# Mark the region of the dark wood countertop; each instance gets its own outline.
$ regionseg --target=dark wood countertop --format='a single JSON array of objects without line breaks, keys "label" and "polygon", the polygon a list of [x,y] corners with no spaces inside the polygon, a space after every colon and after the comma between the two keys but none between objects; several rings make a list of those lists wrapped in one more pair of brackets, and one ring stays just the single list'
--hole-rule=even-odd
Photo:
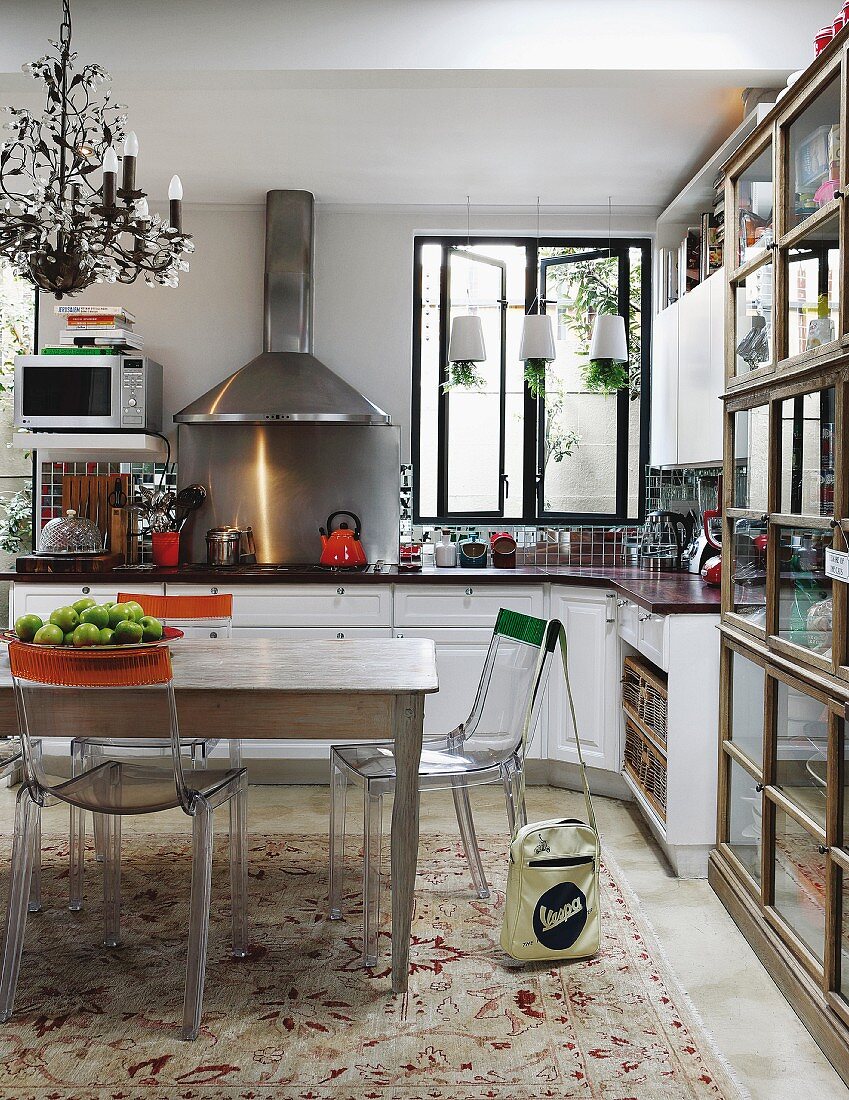
[{"label": "dark wood countertop", "polygon": [[236,571],[224,568],[188,567],[142,569],[118,568],[110,573],[26,574],[0,571],[0,581],[17,581],[28,584],[49,584],[112,583],[124,590],[131,590],[133,585],[161,581],[173,583],[234,586],[245,585],[332,584],[361,585],[385,584],[466,585],[551,583],[609,589],[655,614],[720,614],[720,590],[706,586],[699,576],[686,573],[657,573],[626,565],[565,566],[521,566],[514,569],[437,569],[429,567],[419,572],[407,572],[391,566],[381,573],[316,572],[294,568],[284,573],[241,567]]}]

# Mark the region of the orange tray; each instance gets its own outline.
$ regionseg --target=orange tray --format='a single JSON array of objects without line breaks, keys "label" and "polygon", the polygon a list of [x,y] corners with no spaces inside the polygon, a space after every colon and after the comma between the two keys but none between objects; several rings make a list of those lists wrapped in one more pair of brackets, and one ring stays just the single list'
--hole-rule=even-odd
[{"label": "orange tray", "polygon": [[[178,628],[164,625],[162,638],[155,642],[144,642],[119,645],[88,646],[78,648],[99,652],[147,649],[159,647],[184,636],[184,632]],[[0,630],[0,642],[8,643],[13,642],[39,649],[69,650],[76,647],[63,645],[46,646],[33,643],[21,642],[13,629]]]}]

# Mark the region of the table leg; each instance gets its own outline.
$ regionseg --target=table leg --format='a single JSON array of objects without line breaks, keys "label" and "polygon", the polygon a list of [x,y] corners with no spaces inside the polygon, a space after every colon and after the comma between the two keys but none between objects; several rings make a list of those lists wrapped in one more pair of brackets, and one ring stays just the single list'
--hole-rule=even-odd
[{"label": "table leg", "polygon": [[417,858],[419,827],[419,770],[422,744],[424,709],[424,697],[419,694],[398,696],[395,702],[393,730],[396,777],[391,830],[392,953],[392,990],[396,993],[405,993],[408,985],[410,938]]}]

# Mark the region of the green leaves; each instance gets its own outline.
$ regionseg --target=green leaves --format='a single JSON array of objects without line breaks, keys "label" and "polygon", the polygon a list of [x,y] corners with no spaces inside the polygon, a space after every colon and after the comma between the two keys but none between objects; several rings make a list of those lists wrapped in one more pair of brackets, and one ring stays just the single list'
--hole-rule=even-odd
[{"label": "green leaves", "polygon": [[477,363],[473,361],[456,361],[448,364],[446,380],[442,384],[443,391],[446,392],[454,388],[473,389],[479,389],[484,386],[485,380],[479,373]]},{"label": "green leaves", "polygon": [[588,391],[610,395],[629,385],[629,377],[628,364],[608,359],[599,359],[590,361],[581,368],[584,385]]}]

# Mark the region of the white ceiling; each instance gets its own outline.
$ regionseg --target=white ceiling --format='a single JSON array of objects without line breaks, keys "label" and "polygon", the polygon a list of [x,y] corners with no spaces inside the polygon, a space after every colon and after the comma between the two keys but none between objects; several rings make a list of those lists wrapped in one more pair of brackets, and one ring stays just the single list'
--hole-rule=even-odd
[{"label": "white ceiling", "polygon": [[[608,0],[243,0],[239,3],[205,0],[73,0],[74,43],[81,61],[98,60],[113,73],[116,96],[126,103],[141,145],[139,181],[153,196],[164,193],[172,171],[182,175],[188,202],[258,202],[271,187],[305,187],[330,204],[442,204],[462,202],[468,192],[476,204],[524,205],[539,195],[544,206],[592,205],[612,195],[617,207],[661,207],[741,119],[740,88],[782,85],[787,73],[808,63],[814,32],[834,15],[838,0]],[[20,72],[20,63],[39,55],[58,30],[59,0],[0,0],[0,103],[38,107],[33,83]]]}]

